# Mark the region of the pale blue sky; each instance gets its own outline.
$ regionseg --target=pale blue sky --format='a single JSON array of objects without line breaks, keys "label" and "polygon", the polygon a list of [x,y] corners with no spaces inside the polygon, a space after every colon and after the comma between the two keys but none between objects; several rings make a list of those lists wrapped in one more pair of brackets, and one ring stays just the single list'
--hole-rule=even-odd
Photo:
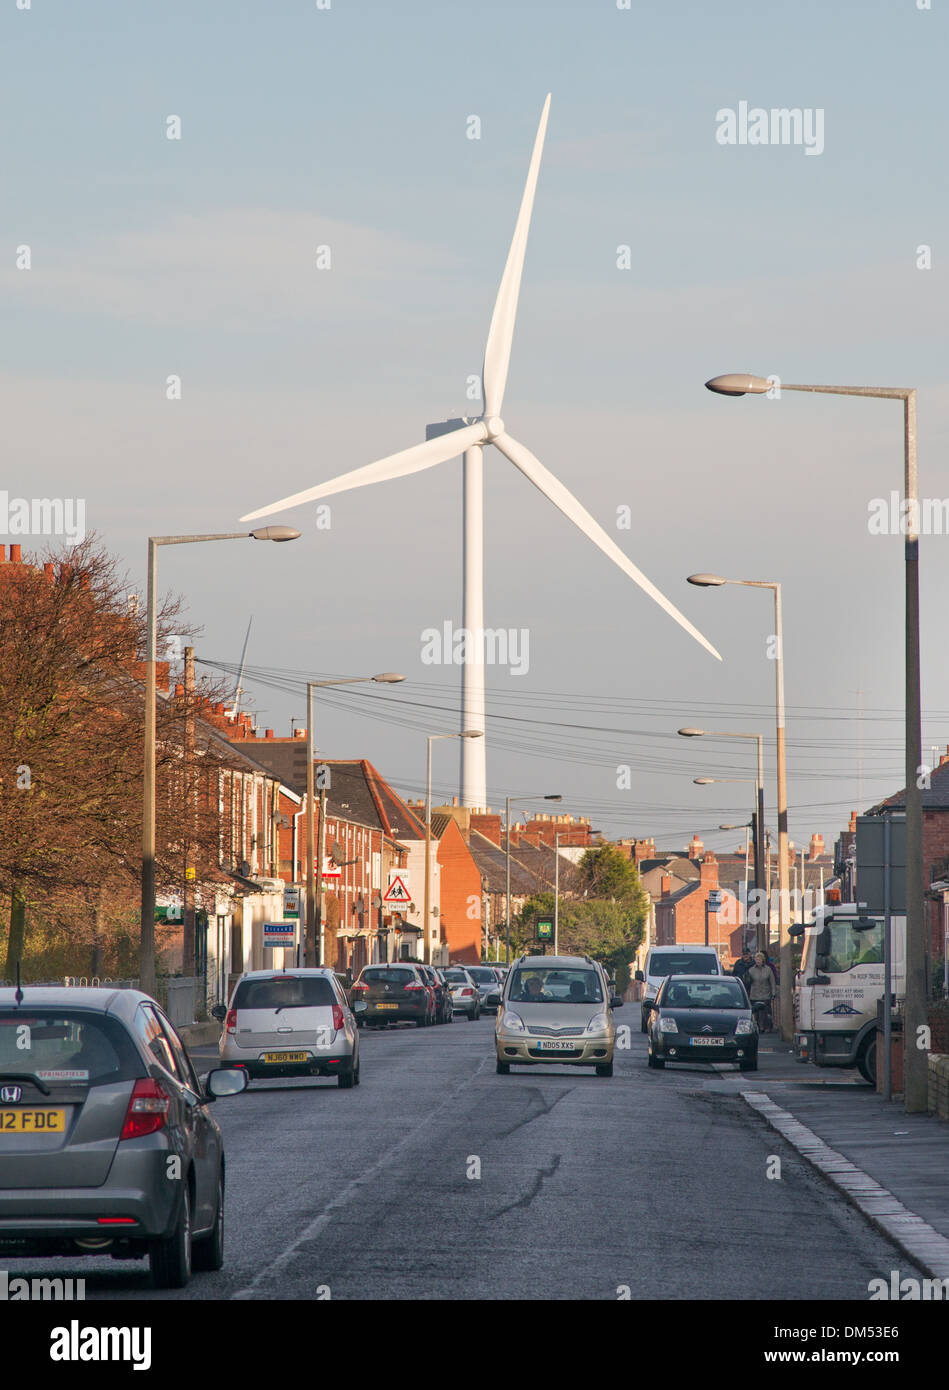
[{"label": "pale blue sky", "polygon": [[[12,495],[85,496],[88,519],[141,582],[148,533],[231,528],[243,511],[417,441],[428,421],[478,409],[463,397],[466,377],[477,371],[544,93],[554,93],[504,413],[508,423],[724,653],[715,664],[496,455],[487,455],[487,624],[530,629],[531,673],[520,680],[490,673],[507,713],[538,716],[547,691],[575,696],[571,721],[639,732],[576,737],[570,760],[561,734],[525,726],[532,750],[489,749],[490,801],[551,786],[610,833],[653,833],[674,846],[744,812],[742,787],[694,788],[691,775],[745,771],[732,743],[702,748],[666,737],[690,706],[708,727],[772,727],[773,667],[763,656],[770,620],[763,595],[690,590],[683,577],[697,568],[785,582],[792,836],[833,835],[857,801],[854,697],[890,716],[864,725],[864,804],[900,784],[902,544],[867,535],[867,501],[901,484],[899,407],[843,400],[721,401],[701,390],[705,377],[729,369],[779,373],[784,379],[919,386],[921,491],[949,497],[944,337],[946,4],[921,13],[913,0],[694,4],[378,4],[203,0],[203,4],[41,0],[18,12],[10,1],[0,15],[3,224],[5,487]],[[403,698],[449,703],[458,670],[420,665],[420,631],[460,614],[460,468],[456,465],[334,499],[332,530],[318,533],[311,510],[287,515],[306,535],[288,549],[201,547],[162,555],[162,581],[186,594],[206,658],[235,661],[252,611],[251,663],[321,673],[400,668],[413,680]],[[424,771],[424,734],[325,706],[319,736],[328,754],[371,757],[400,787],[417,791]],[[719,147],[714,114],[739,104],[823,108],[826,149]],[[943,629],[945,536],[923,542],[925,742],[949,740]],[[285,732],[299,699],[252,686],[264,723]],[[453,791],[454,752],[440,745],[435,792]],[[615,766],[634,765],[634,791],[616,791]],[[13,247],[31,244],[33,270],[13,269]],[[167,374],[182,375],[183,400],[164,400]],[[424,728],[451,728],[448,716],[414,711]],[[633,506],[632,530],[614,531],[617,506]],[[314,248],[332,246],[333,270],[315,270]],[[918,244],[933,246],[933,270],[916,270]],[[163,137],[170,114],[182,117],[182,140]],[[632,270],[616,270],[619,244],[632,246]],[[469,115],[481,117],[482,139],[465,138]]]}]

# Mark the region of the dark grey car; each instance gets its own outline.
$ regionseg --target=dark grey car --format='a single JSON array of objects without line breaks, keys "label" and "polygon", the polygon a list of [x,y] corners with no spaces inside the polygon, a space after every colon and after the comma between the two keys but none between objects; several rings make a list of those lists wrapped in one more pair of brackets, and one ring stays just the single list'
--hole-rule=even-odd
[{"label": "dark grey car", "polygon": [[115,1258],[149,1258],[154,1283],[161,1288],[184,1287],[194,1269],[219,1269],[223,1262],[225,1154],[220,1129],[207,1107],[218,1096],[242,1091],[248,1082],[242,1071],[216,1070],[201,1085],[181,1040],[155,1001],[139,991],[103,988],[24,988],[18,1003],[14,989],[0,989],[0,1256],[111,1255]]}]

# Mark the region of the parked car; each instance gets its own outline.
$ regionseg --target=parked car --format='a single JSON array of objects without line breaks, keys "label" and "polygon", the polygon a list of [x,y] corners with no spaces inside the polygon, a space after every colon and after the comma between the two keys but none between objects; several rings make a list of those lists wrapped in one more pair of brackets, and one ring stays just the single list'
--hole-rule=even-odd
[{"label": "parked car", "polygon": [[434,1022],[438,1024],[451,1022],[452,1003],[450,986],[445,981],[438,969],[428,964],[420,964],[419,968],[428,981],[433,993],[435,1016]]},{"label": "parked car", "polygon": [[737,1063],[741,1071],[752,1071],[758,1068],[758,1033],[747,993],[741,981],[731,976],[685,975],[668,976],[660,988],[648,1032],[648,1066],[661,1070],[667,1063],[688,1061]]},{"label": "parked car", "polygon": [[444,970],[445,976],[451,987],[453,1012],[465,1014],[469,1021],[476,1021],[481,1015],[481,998],[479,988],[465,967],[457,966],[449,966]]},{"label": "parked car", "polygon": [[712,946],[669,945],[652,947],[649,951],[643,971],[636,971],[634,978],[644,985],[641,1009],[641,1031],[646,1034],[658,991],[666,977],[673,974],[697,974],[724,975],[724,970],[717,952]]},{"label": "parked car", "polygon": [[[220,1129],[207,1107],[217,1098],[246,1088],[247,1073],[214,1069],[200,1082],[180,1038],[154,999],[136,990],[100,988],[38,988],[0,989],[0,1258],[92,1255],[147,1259],[157,1288],[184,1288],[194,1270],[220,1270],[224,1257],[224,1147]],[[170,1181],[172,1158],[180,1159],[180,1176]]]},{"label": "parked car", "polygon": [[[360,1072],[357,1022],[334,971],[327,968],[293,968],[248,972],[239,979],[224,1017],[219,1049],[221,1066],[241,1067],[253,1079],[296,1076],[336,1076],[340,1088],[347,1089],[359,1084]],[[212,1012],[220,1019],[221,1005]]]},{"label": "parked car", "polygon": [[452,1023],[454,1010],[452,994],[452,987],[446,976],[444,968],[435,967],[435,972],[438,977],[444,993],[443,997],[442,1012],[441,1022]]},{"label": "parked car", "polygon": [[478,988],[482,1010],[496,1011],[499,1006],[503,984],[493,967],[489,965],[473,965],[465,967]]},{"label": "parked car", "polygon": [[419,1028],[435,1023],[435,1005],[433,988],[416,962],[393,962],[365,966],[353,987],[354,1013],[368,1025],[382,1025],[403,1021],[413,1021]]},{"label": "parked car", "polygon": [[523,956],[516,962],[507,979],[495,1027],[496,1069],[501,1076],[510,1072],[511,1064],[532,1065],[547,1063],[595,1067],[597,1077],[612,1077],[615,1040],[614,1009],[622,1006],[622,999],[609,991],[606,973],[598,963],[586,956]]}]

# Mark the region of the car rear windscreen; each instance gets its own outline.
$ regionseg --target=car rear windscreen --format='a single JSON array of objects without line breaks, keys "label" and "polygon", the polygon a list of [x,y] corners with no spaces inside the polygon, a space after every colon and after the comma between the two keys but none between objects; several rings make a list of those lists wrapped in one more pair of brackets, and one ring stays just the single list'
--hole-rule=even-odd
[{"label": "car rear windscreen", "polygon": [[144,1075],[144,1066],[128,1034],[117,1019],[82,1009],[37,1009],[24,1006],[20,1008],[0,1008],[0,1076],[6,1079],[16,1076],[34,1077],[48,1087],[74,1083],[92,1085],[132,1079]]},{"label": "car rear windscreen", "polygon": [[487,967],[469,967],[468,971],[472,978],[480,984],[497,984],[497,978],[493,971]]},{"label": "car rear windscreen", "polygon": [[716,975],[720,973],[717,958],[711,954],[703,953],[694,955],[682,952],[663,954],[654,954],[649,960],[648,975],[655,977],[663,977],[675,974],[690,974]]},{"label": "car rear windscreen", "polygon": [[307,1007],[328,1007],[339,1002],[329,979],[318,976],[292,976],[288,977],[240,981],[231,1005],[235,1010],[280,1009]]},{"label": "car rear windscreen", "polygon": [[363,972],[361,979],[364,983],[371,985],[395,984],[401,986],[416,982],[415,971],[406,969],[366,968]]}]

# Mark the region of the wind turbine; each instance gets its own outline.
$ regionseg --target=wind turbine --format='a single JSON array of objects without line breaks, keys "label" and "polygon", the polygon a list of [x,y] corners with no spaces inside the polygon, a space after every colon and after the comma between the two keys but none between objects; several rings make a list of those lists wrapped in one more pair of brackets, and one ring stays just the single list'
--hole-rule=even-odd
[{"label": "wind turbine", "polygon": [[[720,660],[720,654],[680,611],[647,579],[567,488],[523,445],[509,434],[500,415],[507,377],[525,252],[550,105],[550,94],[546,95],[528,171],[526,184],[489,328],[482,373],[483,416],[476,419],[454,420],[428,427],[426,441],[247,514],[241,521],[256,519],[336,493],[416,473],[464,455],[463,562],[463,626],[469,633],[483,632],[483,446],[491,443],[612,561],[710,653]],[[485,739],[462,739],[461,801],[464,806],[483,808],[487,805]],[[476,659],[463,662],[461,728],[485,730],[485,692],[481,642],[475,639]]]}]

